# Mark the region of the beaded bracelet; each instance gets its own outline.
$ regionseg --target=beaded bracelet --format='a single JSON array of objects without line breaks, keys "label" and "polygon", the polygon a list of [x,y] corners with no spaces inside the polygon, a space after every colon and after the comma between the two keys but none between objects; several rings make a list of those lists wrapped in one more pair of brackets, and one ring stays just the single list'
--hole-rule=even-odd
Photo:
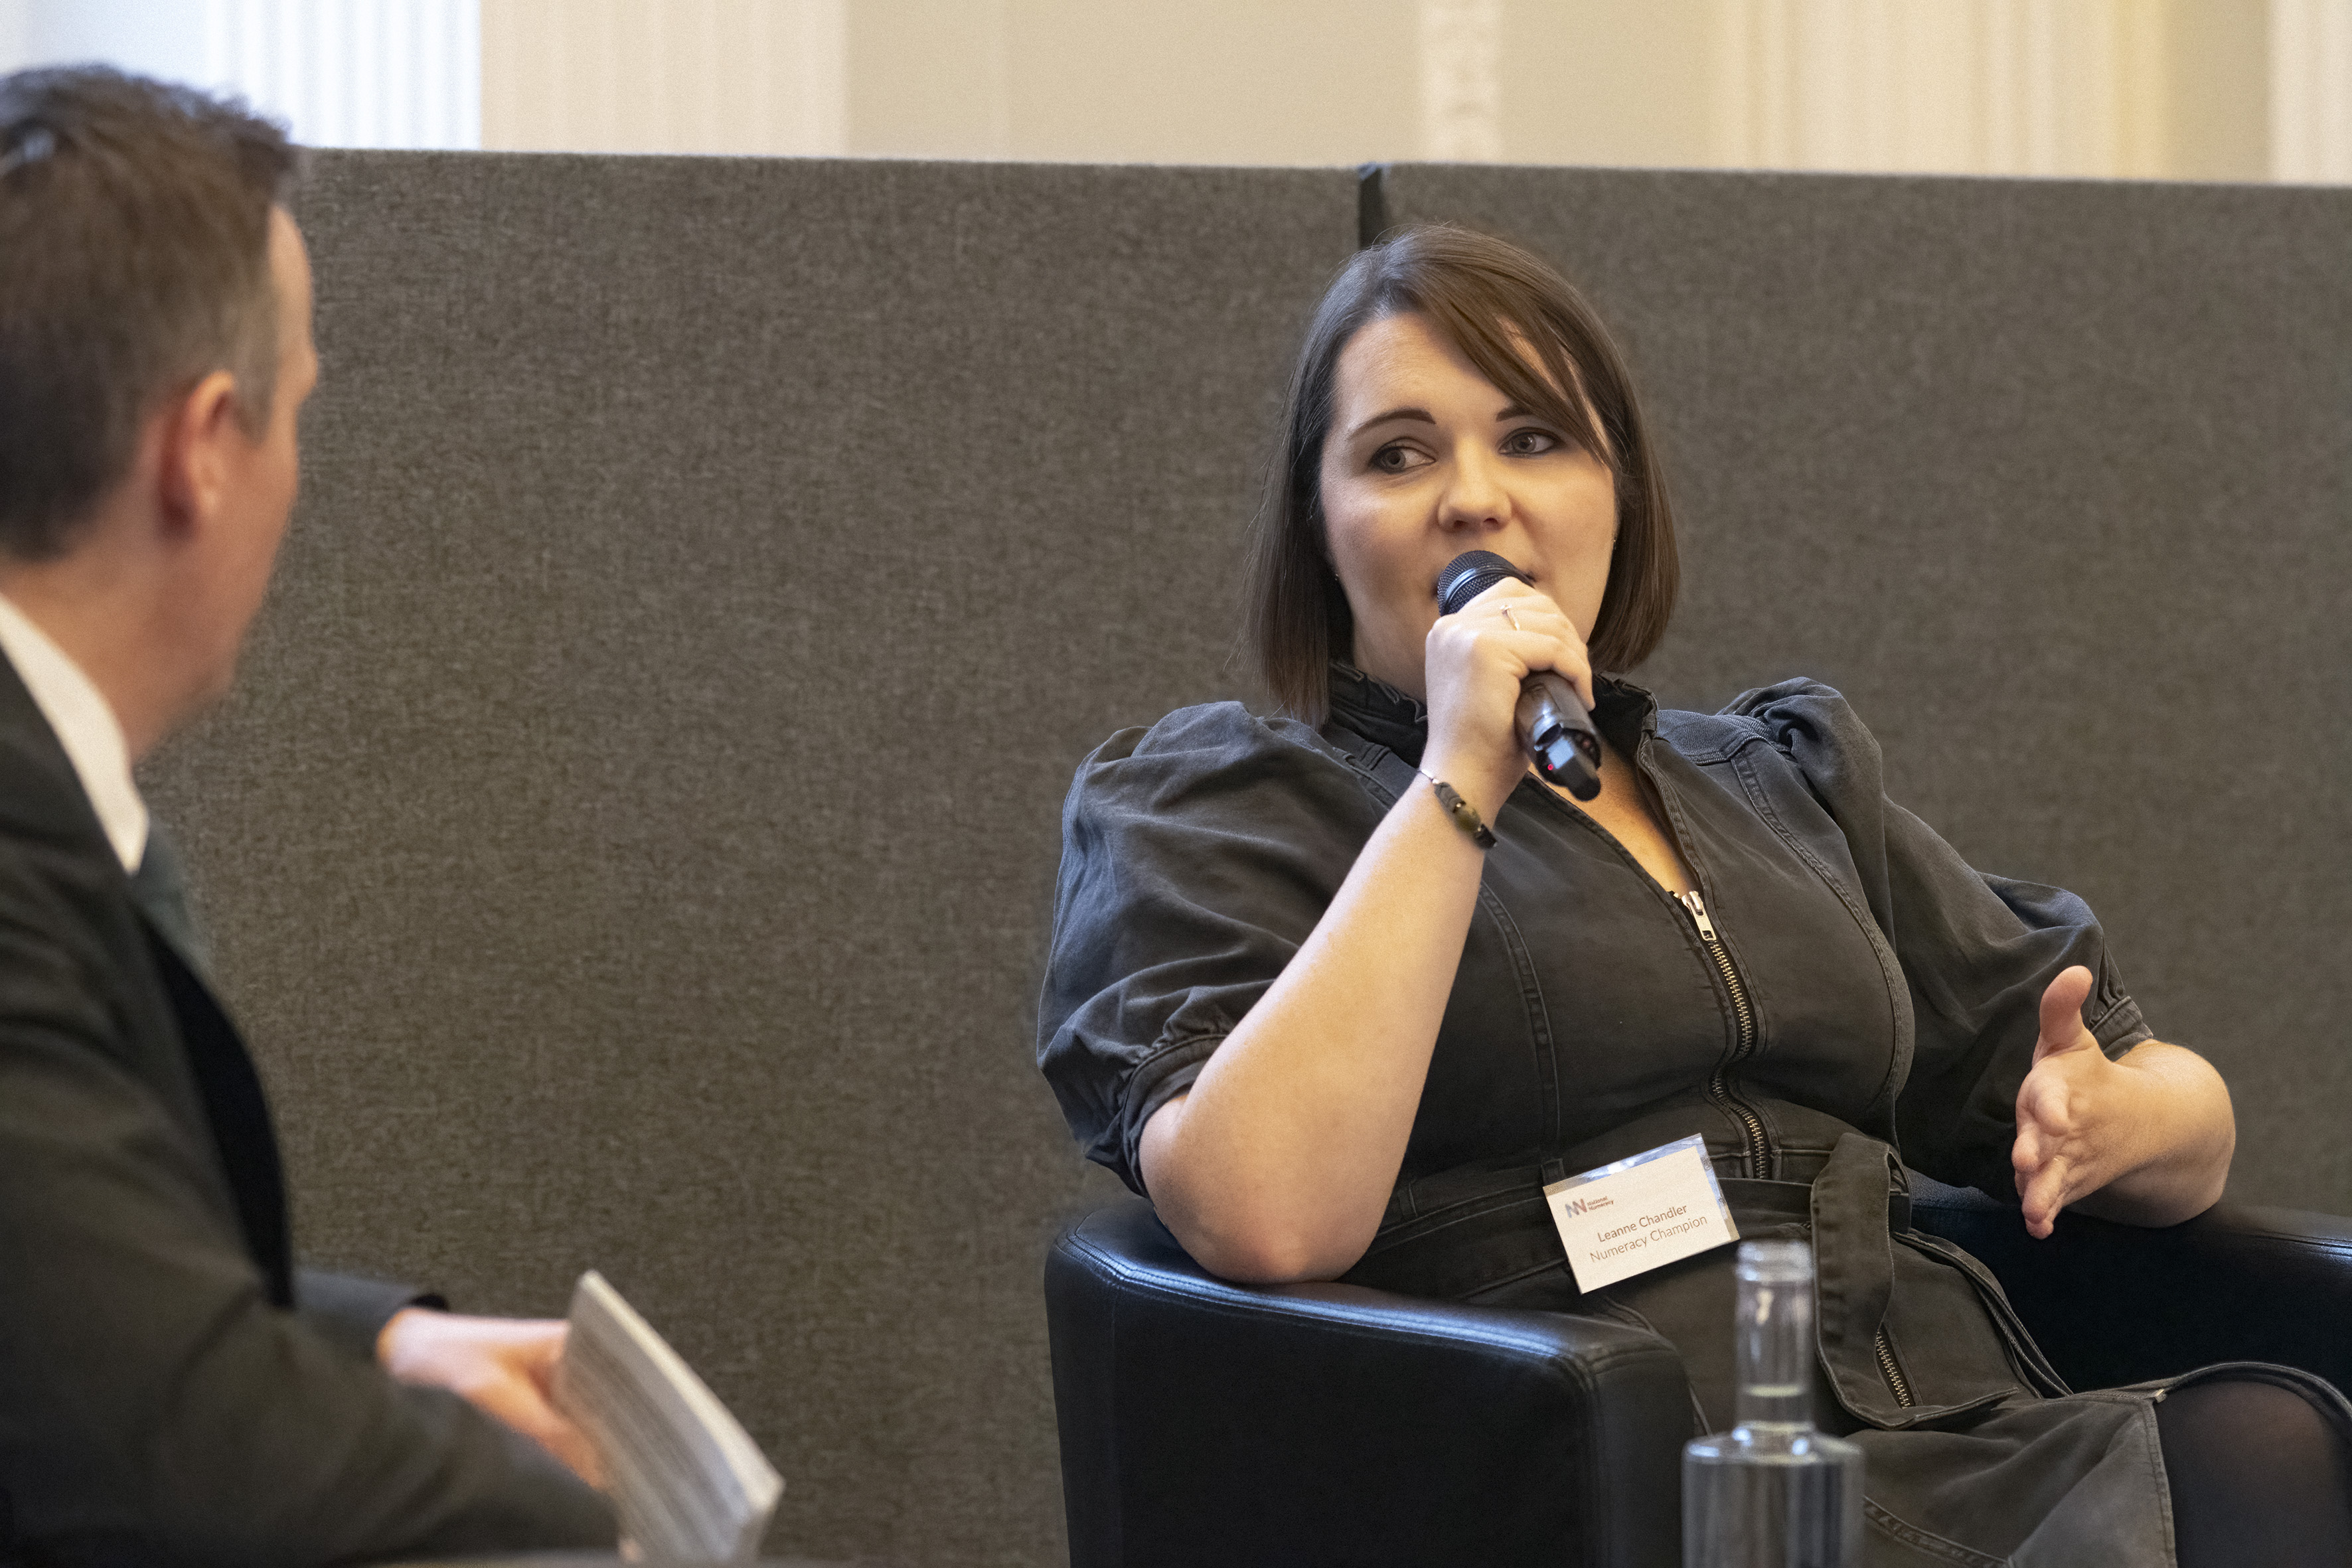
[{"label": "beaded bracelet", "polygon": [[1441,805],[1455,824],[1475,842],[1482,850],[1493,848],[1496,838],[1476,811],[1453,786],[1417,768],[1417,773],[1431,783]]}]

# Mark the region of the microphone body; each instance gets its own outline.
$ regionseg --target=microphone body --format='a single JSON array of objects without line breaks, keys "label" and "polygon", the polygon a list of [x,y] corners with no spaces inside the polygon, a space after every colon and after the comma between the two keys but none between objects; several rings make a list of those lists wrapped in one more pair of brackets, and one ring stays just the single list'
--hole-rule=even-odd
[{"label": "microphone body", "polygon": [[[1538,775],[1581,801],[1594,799],[1600,792],[1600,742],[1590,715],[1570,682],[1554,671],[1539,671],[1527,677],[1516,711],[1519,737]],[[1471,551],[1456,556],[1440,574],[1437,585],[1442,614],[1452,615],[1495,584],[1507,578],[1526,582],[1529,579],[1506,558],[1487,551]]]}]

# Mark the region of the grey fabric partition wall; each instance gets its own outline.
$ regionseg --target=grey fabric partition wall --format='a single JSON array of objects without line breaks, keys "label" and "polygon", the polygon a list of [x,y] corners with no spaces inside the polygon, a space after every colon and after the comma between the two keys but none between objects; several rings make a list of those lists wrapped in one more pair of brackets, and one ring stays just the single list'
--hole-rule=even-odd
[{"label": "grey fabric partition wall", "polygon": [[1890,788],[1984,869],[2074,888],[2097,909],[2158,1034],[2208,1053],[2232,1082],[2241,1125],[2234,1196],[2352,1214],[2352,965],[2345,960],[2352,907],[2352,194],[2337,190],[1408,166],[1385,171],[1372,225],[1446,217],[1520,237],[1579,279],[1628,350],[1670,463],[1687,574],[1677,626],[1644,675],[1673,705],[1712,708],[1745,688],[1804,672],[1843,689],[1883,742]]},{"label": "grey fabric partition wall", "polygon": [[[1363,221],[1353,173],[338,153],[322,156],[300,205],[317,269],[325,379],[307,424],[304,499],[236,697],[146,771],[157,813],[178,828],[281,1117],[307,1254],[425,1281],[481,1310],[559,1311],[578,1269],[603,1268],[742,1415],[789,1479],[772,1552],[909,1563],[1055,1563],[1063,1533],[1038,1268],[1052,1229],[1108,1189],[1083,1171],[1032,1064],[1034,1006],[1065,788],[1076,758],[1114,729],[1236,689],[1229,661],[1238,547],[1295,334]],[[1682,618],[1645,676],[1686,707],[1799,671],[1846,689],[1885,742],[1892,787],[1984,868],[2076,887],[2100,910],[2160,1033],[2210,1052],[2238,1089],[2241,1196],[2352,1213],[2345,1038],[2347,584],[2352,584],[2352,193],[1407,166],[1382,174],[1368,221],[1454,216],[1528,239],[1583,281],[1629,347],[1675,474],[1688,570]]]},{"label": "grey fabric partition wall", "polygon": [[299,206],[314,254],[325,379],[307,421],[305,494],[236,698],[147,771],[152,800],[182,834],[226,979],[275,1093],[307,1253],[434,1284],[475,1310],[561,1312],[578,1270],[601,1268],[741,1415],[789,1479],[772,1552],[910,1563],[1056,1562],[1063,1528],[1038,1271],[1052,1229],[1095,1193],[1033,1065],[1034,995],[1064,792],[1076,758],[1114,729],[1227,689],[1236,552],[1292,333],[1357,232],[1352,174],[340,153],[321,157]]}]

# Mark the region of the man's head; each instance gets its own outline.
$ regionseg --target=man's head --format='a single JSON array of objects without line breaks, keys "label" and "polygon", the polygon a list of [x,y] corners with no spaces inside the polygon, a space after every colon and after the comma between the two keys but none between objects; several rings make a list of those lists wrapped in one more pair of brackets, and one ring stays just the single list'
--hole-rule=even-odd
[{"label": "man's head", "polygon": [[[148,692],[166,711],[121,715],[159,734],[224,688],[245,629],[259,602],[294,494],[296,410],[315,378],[307,258],[283,203],[299,160],[280,128],[204,94],[97,68],[26,72],[0,79],[0,576],[11,592],[58,599],[100,585],[114,593],[122,637],[144,638],[177,661],[185,692]],[[86,556],[104,570],[72,570]]]}]

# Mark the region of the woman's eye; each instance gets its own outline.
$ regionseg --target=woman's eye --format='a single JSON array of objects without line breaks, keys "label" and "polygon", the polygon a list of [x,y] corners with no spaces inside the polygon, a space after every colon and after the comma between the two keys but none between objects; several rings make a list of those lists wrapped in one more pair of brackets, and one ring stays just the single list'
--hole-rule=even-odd
[{"label": "woman's eye", "polygon": [[1563,446],[1560,438],[1548,431],[1530,427],[1513,431],[1503,439],[1501,449],[1506,456],[1537,456],[1555,450]]},{"label": "woman's eye", "polygon": [[1423,465],[1428,458],[1410,447],[1402,444],[1393,444],[1377,450],[1370,460],[1370,466],[1376,471],[1388,474],[1401,473]]}]

